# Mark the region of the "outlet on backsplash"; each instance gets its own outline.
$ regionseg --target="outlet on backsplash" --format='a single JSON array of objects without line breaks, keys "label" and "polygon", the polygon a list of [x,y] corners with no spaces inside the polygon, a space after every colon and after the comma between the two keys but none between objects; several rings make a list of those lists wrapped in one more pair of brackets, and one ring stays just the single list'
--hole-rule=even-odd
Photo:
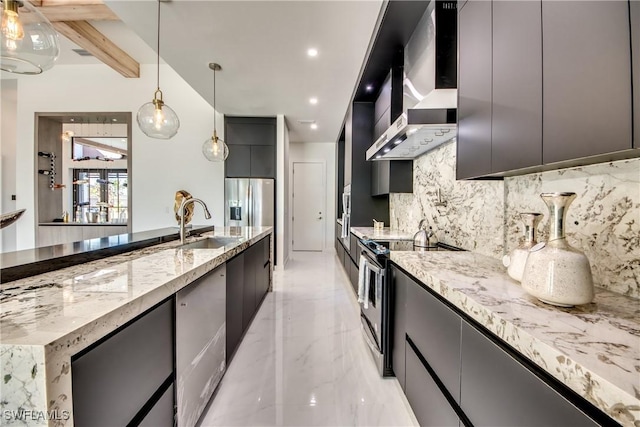
[{"label": "outlet on backsplash", "polygon": [[[636,298],[640,297],[640,158],[506,178],[502,181],[455,181],[456,145],[455,140],[414,160],[414,194],[390,194],[391,223],[402,231],[416,231],[420,218],[426,218],[436,231],[440,241],[498,259],[518,246],[522,233],[517,214],[521,212],[545,212],[546,208],[539,195],[544,192],[570,191],[578,194],[567,219],[567,236],[570,244],[585,252],[591,264],[595,285]],[[445,189],[447,207],[437,206],[439,188]],[[546,217],[538,227],[540,241],[546,240]]]}]

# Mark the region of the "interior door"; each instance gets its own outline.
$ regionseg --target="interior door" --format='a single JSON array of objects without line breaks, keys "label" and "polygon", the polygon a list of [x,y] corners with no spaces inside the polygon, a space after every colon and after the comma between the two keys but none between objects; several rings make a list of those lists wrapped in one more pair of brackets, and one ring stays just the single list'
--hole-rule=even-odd
[{"label": "interior door", "polygon": [[326,183],[324,167],[321,162],[293,162],[293,219],[293,251],[322,251],[324,247],[325,217],[325,211],[324,207],[326,190]]}]

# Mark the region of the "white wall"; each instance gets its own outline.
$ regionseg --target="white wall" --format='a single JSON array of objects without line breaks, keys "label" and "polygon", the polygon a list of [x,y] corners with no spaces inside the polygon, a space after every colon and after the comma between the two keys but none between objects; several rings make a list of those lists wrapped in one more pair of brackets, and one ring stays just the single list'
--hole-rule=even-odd
[{"label": "white wall", "polygon": [[284,115],[277,115],[277,141],[276,202],[276,219],[277,231],[276,235],[277,245],[277,261],[279,269],[284,269],[289,258],[291,235],[290,229],[289,192],[289,159],[290,153],[289,131],[285,120]]},{"label": "white wall", "polygon": [[[223,226],[224,167],[222,163],[210,163],[201,154],[201,145],[211,134],[213,126],[213,108],[167,65],[161,65],[161,86],[166,104],[175,110],[182,122],[178,134],[170,140],[158,140],[145,137],[135,122],[135,114],[141,105],[152,100],[155,87],[155,65],[141,65],[140,79],[126,79],[102,64],[97,65],[57,66],[40,76],[18,76],[18,90],[16,167],[17,208],[28,208],[25,217],[17,223],[18,250],[33,247],[35,240],[34,190],[34,145],[34,112],[132,112],[134,119],[132,134],[132,169],[129,173],[133,200],[132,213],[132,228],[134,232],[176,225],[173,209],[175,191],[183,189],[206,202],[213,216],[212,220],[206,222],[200,208],[196,207],[193,224],[211,223]],[[223,117],[217,114],[217,128],[223,132]]]},{"label": "white wall", "polygon": [[[336,198],[335,189],[336,170],[335,159],[335,155],[336,143],[290,143],[290,149],[289,168],[291,171],[293,162],[323,162],[326,166],[325,172],[326,176],[325,202],[326,210],[325,215],[326,221],[325,237],[326,235],[325,250],[333,250],[334,246],[336,215],[336,209],[335,202]],[[289,227],[291,227],[290,216],[288,216]],[[289,243],[295,236],[290,235]],[[291,198],[290,192],[288,192],[289,198]]]},{"label": "white wall", "polygon": [[[0,93],[2,94],[0,106],[0,120],[1,124],[0,139],[0,213],[7,213],[16,210],[16,201],[11,201],[11,195],[16,194],[16,165],[15,161],[16,151],[16,129],[17,99],[17,84],[16,80],[0,80]],[[16,224],[0,230],[1,237],[0,242],[0,252],[14,251],[16,248]],[[23,217],[19,221],[25,221]]]}]

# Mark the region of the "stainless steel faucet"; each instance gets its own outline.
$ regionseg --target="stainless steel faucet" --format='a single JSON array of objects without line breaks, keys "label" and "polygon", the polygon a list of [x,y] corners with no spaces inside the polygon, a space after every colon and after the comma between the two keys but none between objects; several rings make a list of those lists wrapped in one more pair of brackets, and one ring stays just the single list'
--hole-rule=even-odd
[{"label": "stainless steel faucet", "polygon": [[180,217],[180,236],[181,244],[185,244],[186,233],[185,232],[185,209],[188,204],[197,202],[202,205],[205,215],[205,219],[210,219],[211,215],[205,203],[201,199],[195,198],[190,198],[188,199],[183,199],[180,206],[178,213]]}]

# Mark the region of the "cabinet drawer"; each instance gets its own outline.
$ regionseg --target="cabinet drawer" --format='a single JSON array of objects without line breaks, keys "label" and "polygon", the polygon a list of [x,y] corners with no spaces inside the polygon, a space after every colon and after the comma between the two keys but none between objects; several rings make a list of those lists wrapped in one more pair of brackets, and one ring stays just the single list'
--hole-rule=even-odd
[{"label": "cabinet drawer", "polygon": [[138,427],[170,427],[174,426],[174,386],[172,383],[151,410],[140,423]]},{"label": "cabinet drawer", "polygon": [[462,360],[461,407],[474,426],[542,426],[596,426],[597,424],[503,350],[467,323],[462,321]]},{"label": "cabinet drawer", "polygon": [[441,427],[448,426],[455,427],[459,427],[459,418],[434,381],[410,345],[406,342],[406,384],[405,393],[408,400],[420,425],[424,427],[428,426]]},{"label": "cabinet drawer", "polygon": [[127,425],[173,372],[173,300],[169,300],[131,323],[103,342],[72,361],[73,408],[75,425],[102,426]]},{"label": "cabinet drawer", "polygon": [[418,284],[412,281],[408,284],[407,295],[407,307],[406,332],[421,353],[457,402],[459,401],[460,368],[460,332],[461,318],[455,313]]}]

